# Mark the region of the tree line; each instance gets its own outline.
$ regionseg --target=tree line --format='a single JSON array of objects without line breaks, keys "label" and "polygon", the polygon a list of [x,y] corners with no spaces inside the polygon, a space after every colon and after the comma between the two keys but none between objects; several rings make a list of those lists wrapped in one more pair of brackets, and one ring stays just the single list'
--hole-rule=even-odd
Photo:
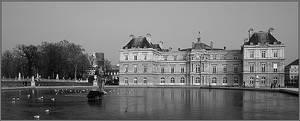
[{"label": "tree line", "polygon": [[[67,79],[73,79],[77,80],[79,78],[85,78],[86,71],[92,66],[89,60],[89,56],[82,47],[82,46],[74,43],[64,40],[58,42],[43,42],[39,45],[18,45],[11,50],[7,50],[2,53],[1,62],[1,73],[2,77],[7,78],[13,78],[17,77],[20,72],[24,78],[29,78],[38,74],[43,78],[50,79],[55,79],[58,73],[60,79],[64,78]],[[105,68],[110,69],[110,63],[108,60],[104,60],[106,65]]]}]

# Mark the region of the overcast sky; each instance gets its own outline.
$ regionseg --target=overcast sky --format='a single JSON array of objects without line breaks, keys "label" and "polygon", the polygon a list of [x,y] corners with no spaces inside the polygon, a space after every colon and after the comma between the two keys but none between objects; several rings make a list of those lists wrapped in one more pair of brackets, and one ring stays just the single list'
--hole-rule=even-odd
[{"label": "overcast sky", "polygon": [[136,2],[105,2],[87,3],[81,2],[77,3],[67,2],[45,3],[47,2],[35,3],[26,2],[24,3],[10,2],[8,3],[2,3],[2,50],[13,49],[18,44],[39,44],[43,41],[57,42],[64,39],[82,45],[86,52],[104,52],[107,59],[111,60],[113,64],[117,64],[119,59],[119,51],[129,40],[129,35],[133,34],[136,36],[143,36],[147,33],[151,33],[153,42],[163,41],[166,47],[179,48],[189,48],[196,39],[198,31],[201,31],[202,41],[208,45],[210,41],[214,41],[214,47],[221,48],[225,46],[229,49],[239,49],[243,42],[248,36],[247,30],[251,27],[256,31],[266,31],[270,27],[275,27],[274,37],[283,42],[286,46],[285,50],[286,64],[298,58],[298,2],[280,2],[276,3],[262,2],[254,3],[256,2],[213,2],[209,3],[205,2],[143,2],[138,3]]}]

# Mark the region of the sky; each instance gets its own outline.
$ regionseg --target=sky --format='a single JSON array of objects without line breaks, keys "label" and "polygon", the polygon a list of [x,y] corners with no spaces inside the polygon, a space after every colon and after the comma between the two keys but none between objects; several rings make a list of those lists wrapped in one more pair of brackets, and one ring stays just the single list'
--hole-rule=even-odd
[{"label": "sky", "polygon": [[2,51],[14,48],[19,44],[30,44],[37,45],[44,41],[53,42],[57,42],[63,40],[68,40],[77,44],[82,45],[86,52],[104,52],[105,58],[111,60],[113,65],[119,63],[119,52],[121,48],[129,42],[129,35],[144,36],[149,32],[152,36],[152,42],[157,44],[160,40],[164,42],[164,47],[181,48],[189,48],[196,40],[198,32],[201,32],[201,41],[209,45],[212,40],[215,48],[221,48],[225,47],[231,50],[240,49],[245,38],[248,38],[248,30],[252,27],[256,31],[266,31],[271,27],[276,28],[273,33],[274,37],[285,44],[285,63],[286,65],[298,58],[298,2],[197,2],[93,2],[22,2],[4,2],[2,5]]}]

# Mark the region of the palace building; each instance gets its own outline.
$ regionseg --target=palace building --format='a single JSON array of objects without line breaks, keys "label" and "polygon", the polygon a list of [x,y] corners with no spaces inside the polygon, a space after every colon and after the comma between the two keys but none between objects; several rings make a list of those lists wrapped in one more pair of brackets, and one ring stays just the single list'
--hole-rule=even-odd
[{"label": "palace building", "polygon": [[208,45],[201,41],[200,32],[196,42],[192,42],[192,48],[180,49],[175,50],[171,48],[163,48],[163,42],[156,43],[152,43],[151,35],[141,36],[136,37],[131,34],[129,41],[120,51],[120,60],[119,85],[125,85],[184,85],[207,86],[221,85],[236,86],[261,87],[268,86],[274,84],[284,86],[284,45],[273,37],[270,31],[266,32],[261,31],[253,33],[253,34],[249,32],[249,41],[245,41],[240,50],[227,50],[226,47],[222,48],[217,48],[213,47],[213,41]]}]

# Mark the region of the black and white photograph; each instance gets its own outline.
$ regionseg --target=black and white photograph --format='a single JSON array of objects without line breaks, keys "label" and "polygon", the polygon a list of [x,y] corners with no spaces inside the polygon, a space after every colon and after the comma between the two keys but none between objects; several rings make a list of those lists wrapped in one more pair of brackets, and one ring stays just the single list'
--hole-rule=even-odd
[{"label": "black and white photograph", "polygon": [[97,0],[87,1],[50,1],[1,0],[1,7],[1,81],[1,120],[299,120],[299,76],[298,29],[299,23],[298,0],[279,1],[215,1],[211,2],[207,1],[106,1]]}]

